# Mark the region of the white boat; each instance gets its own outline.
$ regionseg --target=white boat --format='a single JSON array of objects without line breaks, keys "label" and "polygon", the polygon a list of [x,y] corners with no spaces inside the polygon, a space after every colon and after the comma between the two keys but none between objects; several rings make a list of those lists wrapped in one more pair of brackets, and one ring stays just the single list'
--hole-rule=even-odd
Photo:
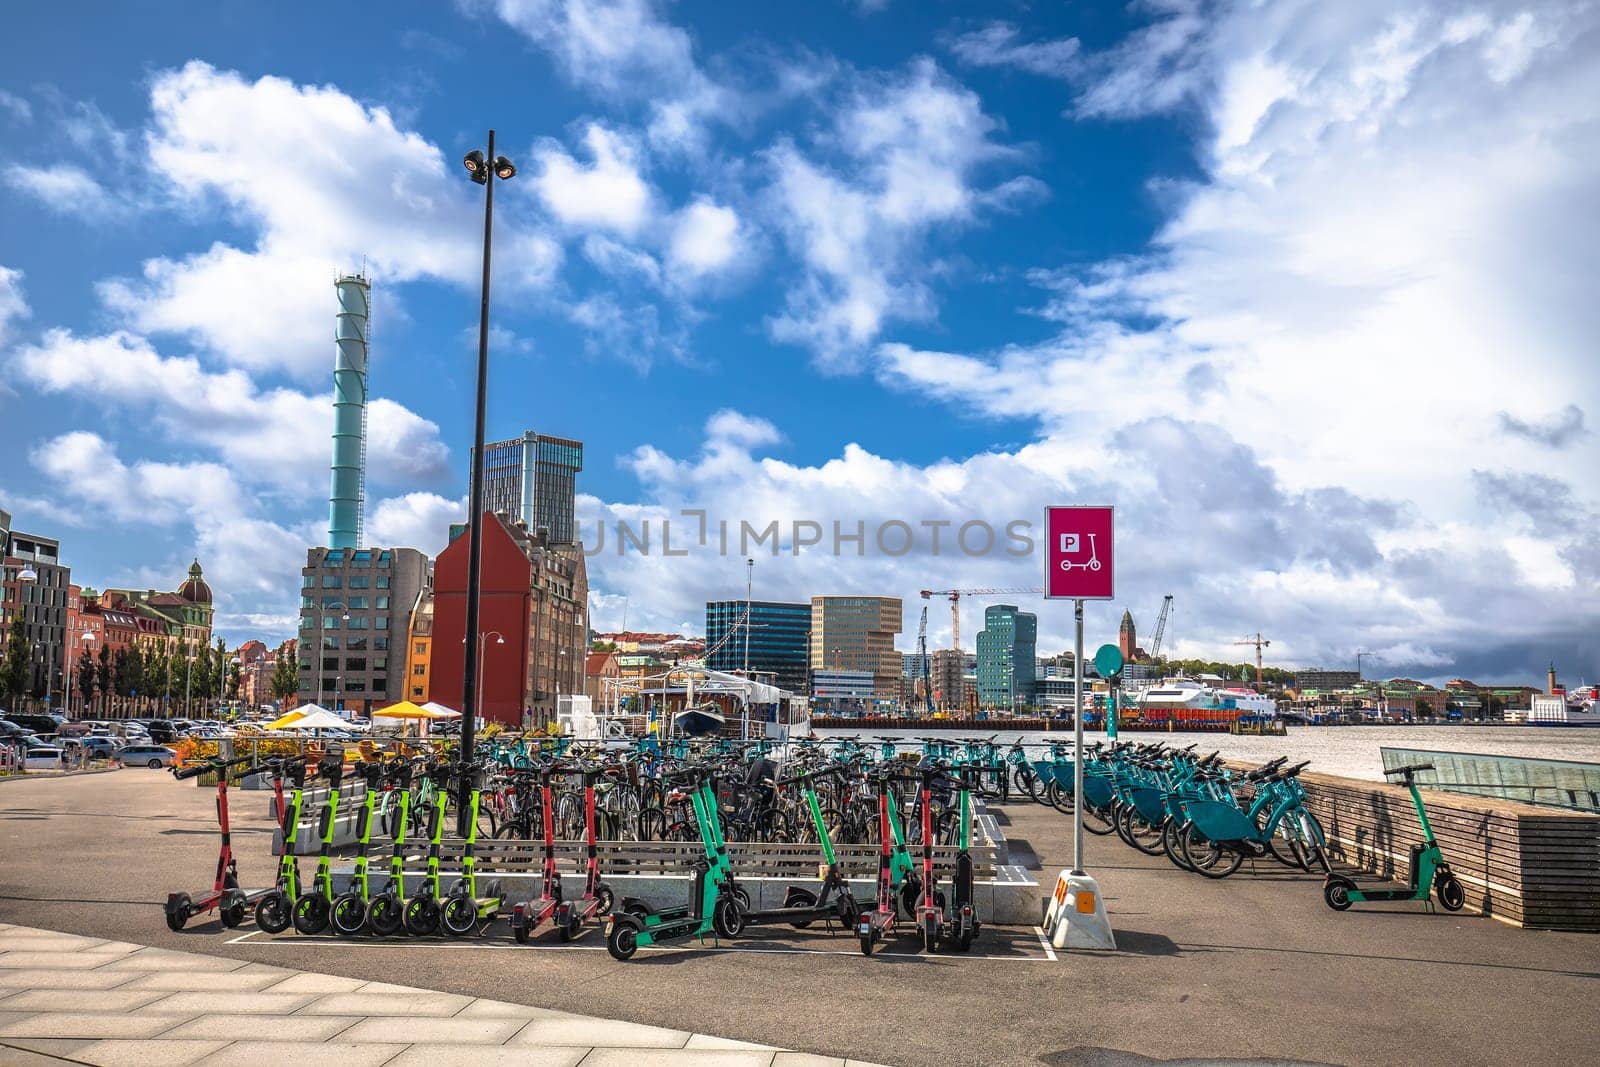
[{"label": "white boat", "polygon": [[1142,691],[1134,700],[1140,710],[1235,710],[1244,715],[1268,718],[1277,717],[1276,701],[1251,691],[1242,689],[1217,689],[1187,678],[1167,679]]},{"label": "white boat", "polygon": [[1597,686],[1588,686],[1567,694],[1539,695],[1532,698],[1526,725],[1545,727],[1600,727],[1600,703],[1597,699]]}]

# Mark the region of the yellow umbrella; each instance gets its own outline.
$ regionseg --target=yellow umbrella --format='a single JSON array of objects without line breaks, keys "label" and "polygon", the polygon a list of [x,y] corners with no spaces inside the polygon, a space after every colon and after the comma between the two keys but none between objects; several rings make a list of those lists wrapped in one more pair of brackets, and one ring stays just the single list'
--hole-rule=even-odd
[{"label": "yellow umbrella", "polygon": [[409,701],[403,701],[372,712],[372,717],[379,717],[405,719],[431,719],[435,717],[434,713],[429,710]]},{"label": "yellow umbrella", "polygon": [[298,711],[292,711],[265,726],[264,729],[269,730],[280,730],[305,717],[308,712],[296,710]]}]

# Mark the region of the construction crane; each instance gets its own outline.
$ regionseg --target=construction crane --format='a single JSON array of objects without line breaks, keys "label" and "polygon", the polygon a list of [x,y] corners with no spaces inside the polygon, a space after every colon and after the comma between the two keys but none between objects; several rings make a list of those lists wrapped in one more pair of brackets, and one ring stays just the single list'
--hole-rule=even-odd
[{"label": "construction crane", "polygon": [[1383,659],[1378,653],[1368,650],[1358,650],[1355,654],[1357,661],[1358,680],[1362,679],[1362,661],[1364,658]]},{"label": "construction crane", "polygon": [[922,610],[919,625],[917,650],[920,660],[920,670],[924,693],[924,701],[928,715],[931,719],[936,714],[937,710],[932,693],[931,670],[926,638],[928,611],[926,604]]},{"label": "construction crane", "polygon": [[936,590],[920,590],[920,596],[925,600],[937,595],[947,597],[951,606],[952,628],[952,648],[960,651],[960,641],[959,602],[962,597],[1041,594],[1045,591],[1041,588],[984,588],[982,589]]},{"label": "construction crane", "polygon": [[1149,654],[1152,660],[1158,658],[1174,597],[1172,594],[1166,594],[1158,618]]},{"label": "construction crane", "polygon": [[1256,653],[1256,687],[1259,692],[1262,686],[1263,656],[1263,648],[1270,646],[1271,641],[1263,638],[1259,632],[1252,637],[1233,642],[1234,645],[1245,646],[1254,645]]}]

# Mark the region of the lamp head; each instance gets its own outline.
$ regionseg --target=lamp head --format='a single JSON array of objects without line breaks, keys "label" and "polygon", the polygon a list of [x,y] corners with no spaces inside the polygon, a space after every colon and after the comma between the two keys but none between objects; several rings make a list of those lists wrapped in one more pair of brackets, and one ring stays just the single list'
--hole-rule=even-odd
[{"label": "lamp head", "polygon": [[484,154],[481,150],[474,149],[464,157],[463,164],[474,182],[484,185],[487,181],[488,168]]},{"label": "lamp head", "polygon": [[516,174],[516,166],[506,157],[501,155],[494,160],[493,169],[496,176],[502,180],[508,180]]}]

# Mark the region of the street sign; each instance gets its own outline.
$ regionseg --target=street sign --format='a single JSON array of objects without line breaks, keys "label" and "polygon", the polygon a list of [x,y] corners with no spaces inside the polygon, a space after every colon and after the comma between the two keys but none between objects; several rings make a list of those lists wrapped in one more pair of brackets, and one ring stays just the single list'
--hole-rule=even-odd
[{"label": "street sign", "polygon": [[1108,600],[1114,597],[1114,508],[1109,506],[1059,506],[1046,508],[1046,599]]},{"label": "street sign", "polygon": [[1101,646],[1095,653],[1093,661],[1099,675],[1106,680],[1120,675],[1124,665],[1123,657],[1117,645],[1106,644]]}]

